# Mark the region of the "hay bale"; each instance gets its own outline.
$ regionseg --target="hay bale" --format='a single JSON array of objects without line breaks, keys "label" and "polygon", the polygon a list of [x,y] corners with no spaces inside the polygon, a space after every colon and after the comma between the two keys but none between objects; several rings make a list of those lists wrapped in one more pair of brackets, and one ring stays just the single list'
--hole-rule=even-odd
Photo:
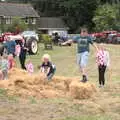
[{"label": "hay bale", "polygon": [[96,92],[96,88],[93,84],[89,83],[73,82],[75,81],[73,81],[70,85],[70,91],[69,91],[72,98],[79,99],[84,99],[92,97],[92,95]]},{"label": "hay bale", "polygon": [[24,97],[35,96],[33,97],[43,98],[60,97],[67,97],[65,96],[69,94],[67,93],[70,93],[70,97],[80,99],[87,98],[91,97],[96,90],[95,86],[93,84],[87,83],[80,83],[79,84],[78,79],[74,78],[68,78],[61,76],[55,76],[52,81],[48,82],[47,83],[45,77],[43,74],[39,74],[41,73],[31,75],[25,71],[20,69],[14,68],[13,69],[9,71],[9,80],[3,81],[0,82],[0,87],[3,88],[7,89],[8,94],[12,95],[16,95]]}]

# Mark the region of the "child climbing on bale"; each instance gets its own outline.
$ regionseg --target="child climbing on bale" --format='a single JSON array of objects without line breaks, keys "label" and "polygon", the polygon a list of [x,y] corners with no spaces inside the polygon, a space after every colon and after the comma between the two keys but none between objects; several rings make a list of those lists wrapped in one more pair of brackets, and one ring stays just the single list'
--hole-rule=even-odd
[{"label": "child climbing on bale", "polygon": [[56,69],[55,65],[51,62],[51,59],[49,55],[48,54],[44,54],[42,58],[42,63],[39,68],[41,73],[44,73],[49,81],[50,80],[51,80],[55,73]]},{"label": "child climbing on bale", "polygon": [[8,77],[8,69],[9,69],[8,65],[9,67],[8,62],[8,56],[6,55],[4,55],[1,60],[1,64],[0,67],[1,73],[0,71],[1,75],[0,75],[2,80],[6,80]]},{"label": "child climbing on bale", "polygon": [[110,63],[109,53],[104,47],[102,43],[99,45],[99,49],[96,56],[97,59],[96,60],[98,66],[99,78],[99,84],[100,86],[98,87],[104,87],[105,83],[105,72],[107,67],[109,67]]},{"label": "child climbing on bale", "polygon": [[32,74],[34,71],[34,67],[30,59],[28,60],[27,61],[25,66],[28,73]]}]

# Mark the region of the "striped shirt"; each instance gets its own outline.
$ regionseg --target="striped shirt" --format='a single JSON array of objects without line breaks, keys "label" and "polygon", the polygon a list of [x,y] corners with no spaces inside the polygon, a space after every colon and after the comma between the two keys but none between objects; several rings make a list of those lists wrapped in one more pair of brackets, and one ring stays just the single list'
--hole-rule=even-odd
[{"label": "striped shirt", "polygon": [[105,50],[99,50],[96,55],[96,61],[99,67],[99,65],[102,65],[109,66],[110,63],[109,52]]}]

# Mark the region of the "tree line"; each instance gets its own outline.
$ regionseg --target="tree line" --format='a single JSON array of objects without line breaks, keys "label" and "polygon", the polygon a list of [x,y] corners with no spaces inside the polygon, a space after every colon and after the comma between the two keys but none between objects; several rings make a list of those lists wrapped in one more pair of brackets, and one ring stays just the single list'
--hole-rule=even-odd
[{"label": "tree line", "polygon": [[80,28],[80,27],[84,26],[89,28],[91,32],[92,31],[97,31],[110,30],[114,29],[115,30],[120,30],[120,0],[5,0],[8,2],[28,3],[32,4],[37,11],[40,15],[42,18],[42,16],[53,17],[61,17],[65,22],[72,32],[78,32]]}]

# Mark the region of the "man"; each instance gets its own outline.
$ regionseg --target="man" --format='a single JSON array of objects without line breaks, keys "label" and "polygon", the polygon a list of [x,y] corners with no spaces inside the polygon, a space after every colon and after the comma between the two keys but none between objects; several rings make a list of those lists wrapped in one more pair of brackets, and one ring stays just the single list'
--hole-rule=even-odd
[{"label": "man", "polygon": [[20,52],[19,59],[21,66],[22,69],[26,70],[25,64],[26,58],[27,53],[28,49],[26,46],[26,44],[21,41],[18,41],[21,48]]},{"label": "man", "polygon": [[15,48],[16,44],[15,40],[12,40],[9,36],[8,39],[4,44],[4,48],[5,47],[9,55],[10,54],[12,54],[15,58]]},{"label": "man", "polygon": [[69,40],[63,43],[62,45],[67,45],[65,44],[76,42],[77,44],[77,50],[78,48],[77,53],[77,63],[79,66],[82,73],[83,78],[82,78],[81,82],[87,82],[88,81],[87,77],[86,68],[88,62],[89,50],[89,44],[92,44],[96,49],[97,51],[97,46],[93,43],[92,39],[88,34],[88,32],[86,28],[85,28],[81,29],[81,31],[80,36],[78,36],[74,39],[73,40]]}]

